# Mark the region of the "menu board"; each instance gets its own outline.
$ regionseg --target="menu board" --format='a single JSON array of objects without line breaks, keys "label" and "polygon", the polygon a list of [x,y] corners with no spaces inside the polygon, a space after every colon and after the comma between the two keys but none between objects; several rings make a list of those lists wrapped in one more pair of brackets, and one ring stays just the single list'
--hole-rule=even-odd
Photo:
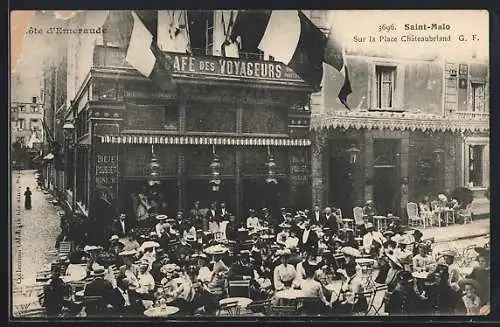
[{"label": "menu board", "polygon": [[97,192],[105,192],[108,200],[113,201],[117,198],[118,172],[118,154],[101,153],[97,153],[96,157],[95,174],[95,188]]}]

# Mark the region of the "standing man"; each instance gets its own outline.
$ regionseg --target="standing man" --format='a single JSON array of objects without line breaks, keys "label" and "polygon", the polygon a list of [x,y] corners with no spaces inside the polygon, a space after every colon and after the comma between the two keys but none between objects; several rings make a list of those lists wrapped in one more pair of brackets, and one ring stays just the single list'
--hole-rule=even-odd
[{"label": "standing man", "polygon": [[223,220],[227,220],[230,214],[227,209],[224,201],[222,201],[221,203],[220,201],[220,206],[219,215],[222,221]]},{"label": "standing man", "polygon": [[29,187],[27,187],[25,193],[24,191],[25,201],[25,209],[30,210],[32,208],[31,199],[32,192],[31,192]]},{"label": "standing man", "polygon": [[118,236],[121,238],[125,237],[128,233],[130,231],[131,227],[126,219],[126,215],[123,213],[121,213],[118,220],[115,220],[112,230],[113,234]]},{"label": "standing man", "polygon": [[308,217],[311,223],[311,224],[315,225],[322,226],[324,222],[323,219],[320,209],[321,208],[317,205],[315,205],[313,210],[314,211],[310,212],[309,217]]}]

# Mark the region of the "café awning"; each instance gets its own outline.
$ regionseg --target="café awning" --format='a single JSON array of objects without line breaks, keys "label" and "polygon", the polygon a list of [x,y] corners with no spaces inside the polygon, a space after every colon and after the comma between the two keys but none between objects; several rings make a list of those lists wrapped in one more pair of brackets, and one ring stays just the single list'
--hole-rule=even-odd
[{"label": "caf\u00e9 awning", "polygon": [[196,136],[181,136],[151,135],[143,134],[141,135],[122,135],[118,136],[114,135],[103,135],[98,137],[102,143],[107,144],[154,144],[177,145],[215,145],[238,146],[310,146],[312,142],[308,139],[299,138],[273,137],[238,137],[226,136],[222,137]]}]

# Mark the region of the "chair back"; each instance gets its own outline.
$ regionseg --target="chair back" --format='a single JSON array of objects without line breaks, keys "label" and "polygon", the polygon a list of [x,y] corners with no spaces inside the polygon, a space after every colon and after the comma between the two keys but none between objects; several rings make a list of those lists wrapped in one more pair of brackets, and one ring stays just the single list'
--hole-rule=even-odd
[{"label": "chair back", "polygon": [[226,231],[229,221],[222,221],[219,226],[220,238],[225,240],[226,239],[227,239]]},{"label": "chair back", "polygon": [[343,218],[342,212],[342,209],[338,208],[340,209],[336,209],[336,214],[340,220],[341,219]]},{"label": "chair back", "polygon": [[85,312],[88,314],[98,313],[102,311],[103,307],[103,297],[101,296],[84,296],[83,299],[83,304],[85,308]]},{"label": "chair back", "polygon": [[243,297],[250,298],[250,279],[246,279],[248,280],[233,280],[229,281],[229,286],[228,293],[229,297]]},{"label": "chair back", "polygon": [[68,255],[71,253],[72,249],[72,242],[62,241],[59,245],[59,254],[64,255]]},{"label": "chair back", "polygon": [[353,209],[353,213],[356,226],[357,225],[364,225],[363,212],[363,208],[359,207],[354,207]]},{"label": "chair back", "polygon": [[410,219],[414,219],[418,218],[418,208],[417,204],[413,202],[409,202],[408,204],[407,202],[407,210],[408,218]]}]

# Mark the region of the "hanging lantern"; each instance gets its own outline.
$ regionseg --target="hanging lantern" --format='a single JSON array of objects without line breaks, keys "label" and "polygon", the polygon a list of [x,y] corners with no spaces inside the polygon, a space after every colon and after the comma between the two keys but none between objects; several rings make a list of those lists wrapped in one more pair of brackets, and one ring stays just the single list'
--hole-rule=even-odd
[{"label": "hanging lantern", "polygon": [[275,167],[276,169],[276,164],[273,157],[271,156],[270,155],[268,161],[266,164],[267,169],[268,169],[266,181],[267,184],[271,184],[271,183],[275,184],[279,183],[277,181]]},{"label": "hanging lantern", "polygon": [[212,191],[216,192],[220,190],[219,189],[221,182],[221,178],[220,174],[221,164],[217,156],[216,157],[215,153],[212,161],[209,167],[210,167],[211,171],[210,176],[210,180],[209,182],[212,187]]},{"label": "hanging lantern", "polygon": [[360,150],[353,145],[351,145],[349,149],[346,150],[346,151],[349,155],[349,162],[352,166],[353,165],[357,163]]},{"label": "hanging lantern", "polygon": [[441,157],[444,152],[444,150],[439,147],[437,148],[433,151],[433,153],[435,157],[436,162],[439,163],[441,162]]},{"label": "hanging lantern", "polygon": [[154,152],[154,147],[152,144],[152,156],[151,161],[149,164],[149,171],[148,182],[149,186],[153,186],[161,184],[160,175],[160,166]]}]

